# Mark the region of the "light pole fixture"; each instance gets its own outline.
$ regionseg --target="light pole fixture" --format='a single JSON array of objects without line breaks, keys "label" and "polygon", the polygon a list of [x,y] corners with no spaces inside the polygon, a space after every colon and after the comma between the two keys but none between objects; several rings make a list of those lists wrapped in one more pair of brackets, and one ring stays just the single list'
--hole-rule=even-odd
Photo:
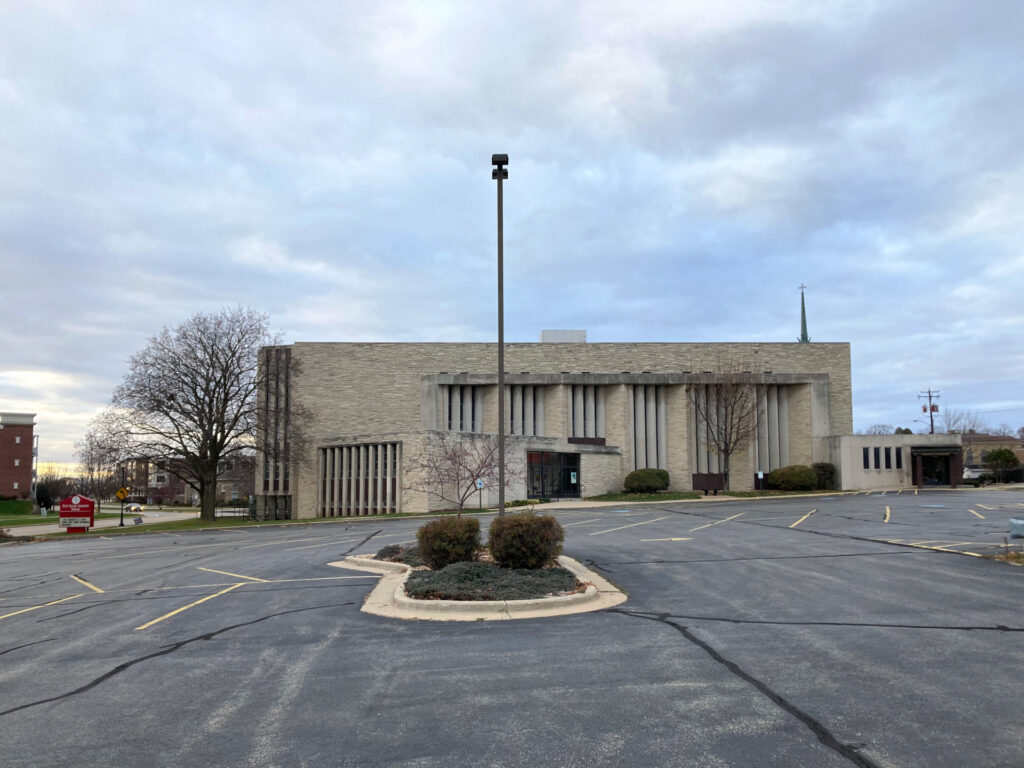
[{"label": "light pole fixture", "polygon": [[505,437],[504,422],[505,414],[504,379],[504,340],[503,317],[503,180],[508,178],[507,166],[508,162],[508,154],[492,154],[491,162],[494,167],[491,178],[497,181],[497,276],[498,304],[498,409],[499,413],[498,426],[498,483],[499,489],[498,512],[499,516],[505,516]]}]

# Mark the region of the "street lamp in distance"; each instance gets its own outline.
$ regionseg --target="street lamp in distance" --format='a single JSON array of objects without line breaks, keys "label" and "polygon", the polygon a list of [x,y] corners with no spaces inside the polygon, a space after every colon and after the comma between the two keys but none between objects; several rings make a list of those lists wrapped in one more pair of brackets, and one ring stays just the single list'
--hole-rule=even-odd
[{"label": "street lamp in distance", "polygon": [[505,460],[504,427],[505,409],[504,386],[504,343],[503,320],[503,180],[508,179],[508,154],[492,154],[491,162],[494,167],[492,171],[492,179],[497,181],[497,247],[498,331],[498,409],[499,413],[498,424],[498,459],[499,467],[498,488],[499,492],[498,509],[499,516],[505,515]]}]

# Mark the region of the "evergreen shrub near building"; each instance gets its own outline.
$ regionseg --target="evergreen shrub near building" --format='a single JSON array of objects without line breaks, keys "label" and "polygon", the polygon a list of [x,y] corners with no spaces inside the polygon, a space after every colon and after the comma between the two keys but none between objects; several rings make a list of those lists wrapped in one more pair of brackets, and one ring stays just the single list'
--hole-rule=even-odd
[{"label": "evergreen shrub near building", "polygon": [[581,588],[576,578],[570,571],[562,568],[536,569],[517,569],[499,568],[485,562],[462,562],[453,564],[439,571],[415,571],[410,574],[405,586],[407,596],[420,599],[475,600],[512,600],[533,599],[574,592]]},{"label": "evergreen shrub near building", "polygon": [[481,545],[479,520],[475,518],[448,517],[428,522],[417,531],[417,538],[421,557],[431,569],[439,570],[450,564],[458,562],[473,561]]},{"label": "evergreen shrub near building", "polygon": [[813,463],[812,467],[817,477],[817,483],[816,488],[819,490],[835,490],[835,486],[836,470],[833,464],[826,462]]},{"label": "evergreen shrub near building", "polygon": [[667,470],[646,468],[632,471],[626,477],[624,481],[624,491],[632,493],[651,493],[668,489],[669,483],[669,474]]},{"label": "evergreen shrub near building", "polygon": [[525,569],[537,569],[542,567],[561,553],[564,539],[564,530],[554,517],[529,513],[519,513],[496,518],[490,525],[489,536],[489,549],[496,562],[504,568]]},{"label": "evergreen shrub near building", "polygon": [[813,468],[803,465],[793,465],[772,470],[767,477],[767,488],[789,491],[797,491],[814,490],[818,483],[818,476]]}]

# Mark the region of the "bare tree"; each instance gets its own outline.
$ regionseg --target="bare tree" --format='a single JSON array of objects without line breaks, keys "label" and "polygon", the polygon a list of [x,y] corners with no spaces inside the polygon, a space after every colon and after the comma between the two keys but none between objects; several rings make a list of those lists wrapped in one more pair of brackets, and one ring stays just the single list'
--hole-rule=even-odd
[{"label": "bare tree", "polygon": [[[405,488],[427,493],[459,510],[459,515],[471,497],[480,490],[498,489],[499,479],[498,441],[497,437],[454,432],[441,432],[427,447],[424,458],[410,467],[410,475],[415,479]],[[510,489],[523,478],[521,465],[509,462],[511,439],[505,438],[505,488]],[[477,481],[482,482],[482,488],[478,490]]]},{"label": "bare tree", "polygon": [[988,428],[983,418],[976,413],[969,410],[961,410],[947,407],[942,409],[941,416],[944,431],[948,434],[983,434]]},{"label": "bare tree", "polygon": [[82,440],[75,444],[76,453],[81,469],[83,491],[87,496],[99,500],[113,494],[119,482],[116,473],[118,465],[125,457],[118,452],[119,445],[105,423],[108,412],[104,412],[91,423]]},{"label": "bare tree", "polygon": [[889,424],[875,424],[870,426],[865,430],[864,434],[869,435],[888,435],[896,433],[893,426]]},{"label": "bare tree", "polygon": [[991,434],[1001,436],[1012,437],[1016,437],[1016,432],[1009,424],[1004,422],[997,427],[991,430]]},{"label": "bare tree", "polygon": [[165,328],[150,340],[145,348],[131,357],[127,374],[114,392],[109,439],[124,455],[148,458],[182,479],[197,492],[201,500],[201,519],[214,520],[218,469],[222,460],[254,447],[257,427],[256,397],[260,387],[258,350],[277,341],[269,334],[269,316],[239,306],[213,314],[197,314],[176,326]]},{"label": "bare tree", "polygon": [[708,448],[719,457],[726,490],[730,489],[729,480],[731,457],[748,446],[757,434],[757,399],[755,387],[744,373],[723,373],[715,376],[714,381],[704,384],[691,384],[688,388],[689,399],[693,405],[699,430],[706,426]]}]

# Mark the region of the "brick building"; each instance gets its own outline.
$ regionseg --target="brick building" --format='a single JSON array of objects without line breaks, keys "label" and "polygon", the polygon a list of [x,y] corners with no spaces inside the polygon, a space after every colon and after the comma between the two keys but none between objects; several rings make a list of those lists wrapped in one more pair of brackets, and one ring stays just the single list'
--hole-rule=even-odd
[{"label": "brick building", "polygon": [[35,498],[36,464],[38,453],[37,438],[33,435],[35,414],[0,412],[0,497],[23,499]]},{"label": "brick building", "polygon": [[[841,448],[833,439],[853,432],[849,344],[667,343],[540,343],[506,344],[506,430],[513,442],[509,462],[520,466],[525,479],[506,498],[589,496],[621,490],[624,477],[635,468],[655,467],[669,470],[672,490],[690,490],[701,477],[721,473],[720,463],[692,400],[713,404],[715,383],[727,376],[741,380],[757,394],[757,436],[731,459],[730,484],[733,489],[753,489],[757,473],[792,464],[832,461]],[[265,430],[256,476],[257,509],[273,514],[307,517],[431,510],[444,505],[417,487],[412,471],[445,433],[460,433],[464,439],[483,439],[498,432],[496,343],[297,343],[261,351],[264,385],[260,395],[260,411]],[[497,503],[497,489],[483,492],[482,503]]]}]

